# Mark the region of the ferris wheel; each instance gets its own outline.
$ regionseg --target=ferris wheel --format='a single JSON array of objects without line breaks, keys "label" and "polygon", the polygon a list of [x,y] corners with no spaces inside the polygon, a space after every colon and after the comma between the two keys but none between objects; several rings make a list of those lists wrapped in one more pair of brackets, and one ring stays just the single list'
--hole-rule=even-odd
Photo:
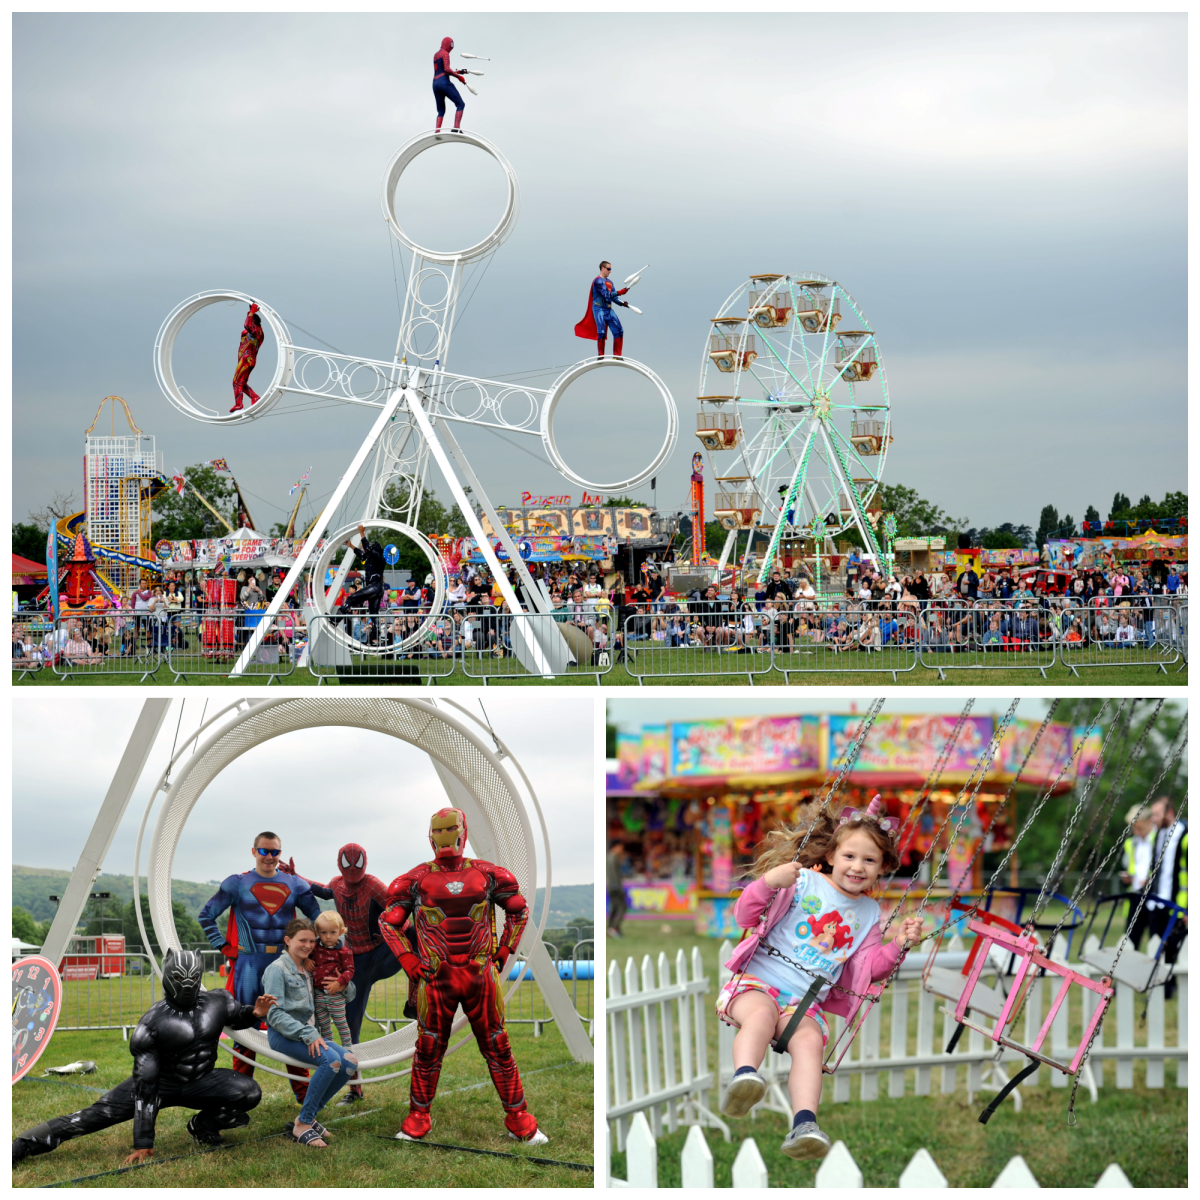
[{"label": "ferris wheel", "polygon": [[809,536],[831,550],[834,535],[857,527],[865,547],[883,561],[875,525],[879,517],[878,493],[891,435],[887,380],[874,329],[855,300],[838,282],[820,275],[759,274],[738,285],[712,320],[702,360],[696,434],[706,449],[715,479],[714,514],[729,531],[720,561],[725,566],[741,530],[759,530],[771,536],[759,576],[766,579],[785,541]]}]

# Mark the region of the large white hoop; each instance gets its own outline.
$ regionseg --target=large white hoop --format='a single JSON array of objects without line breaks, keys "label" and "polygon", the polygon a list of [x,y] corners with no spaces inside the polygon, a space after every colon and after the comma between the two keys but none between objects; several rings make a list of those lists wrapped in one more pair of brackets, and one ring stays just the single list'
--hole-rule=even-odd
[{"label": "large white hoop", "polygon": [[[471,846],[480,858],[503,863],[517,878],[524,896],[533,897],[537,876],[537,850],[522,794],[498,756],[467,723],[428,701],[359,696],[329,698],[325,696],[239,702],[216,715],[177,752],[152,793],[139,831],[135,861],[135,882],[139,877],[142,834],[160,791],[166,798],[155,825],[148,857],[147,880],[148,901],[157,944],[165,949],[180,949],[171,903],[171,880],[174,857],[186,820],[206,789],[223,770],[248,750],[284,734],[305,729],[342,726],[376,731],[415,746],[451,772],[466,789],[461,801],[468,818]],[[412,1025],[359,1045],[357,1058],[364,1071],[387,1066],[413,1057],[417,1027]],[[307,1066],[271,1050],[264,1031],[242,1030],[236,1033],[237,1042],[274,1061]],[[528,925],[521,946],[541,937],[549,907],[550,877],[549,847],[545,826],[537,810],[546,860],[546,898],[538,926]],[[504,753],[524,782],[535,810],[538,803],[526,775],[505,748]],[[460,1015],[451,1028],[458,1032],[467,1021]],[[520,984],[520,973],[507,992],[505,1001]]]},{"label": "large white hoop", "polygon": [[[188,416],[207,423],[224,424],[246,423],[264,415],[277,401],[291,382],[294,366],[294,350],[286,324],[270,307],[252,297],[236,291],[214,290],[199,293],[182,302],[167,316],[157,335],[154,348],[154,369],[161,389],[173,405]],[[278,350],[278,360],[274,376],[256,404],[247,403],[242,411],[234,413],[202,407],[179,386],[174,378],[172,359],[175,342],[185,323],[200,310],[210,305],[230,301],[246,304],[258,303],[261,317],[274,334]]]},{"label": "large white hoop", "polygon": [[[555,468],[567,478],[585,488],[600,492],[620,493],[637,486],[655,475],[670,455],[676,442],[678,430],[678,415],[673,397],[663,381],[648,366],[629,358],[604,357],[582,361],[567,369],[553,384],[542,410],[540,431],[543,445]],[[567,388],[575,381],[593,369],[616,367],[632,371],[649,380],[657,389],[666,409],[668,426],[664,441],[653,461],[643,471],[626,480],[608,483],[603,483],[586,480],[571,469],[560,454],[554,439],[554,420],[557,407]]]},{"label": "large white hoop", "polygon": [[[406,650],[420,642],[442,613],[446,594],[445,572],[440,556],[427,537],[414,527],[404,523],[383,519],[373,519],[363,524],[368,530],[385,529],[399,534],[416,543],[426,556],[434,579],[435,593],[430,606],[430,611],[417,630],[400,642],[389,646],[371,645],[356,640],[345,630],[343,622],[330,622],[329,627],[332,634],[356,652],[368,654],[394,653],[399,650]],[[312,590],[315,606],[320,613],[329,614],[331,610],[324,584],[325,574],[347,537],[357,531],[357,523],[346,526],[328,538],[312,574]]]},{"label": "large white hoop", "polygon": [[[455,134],[432,132],[418,135],[399,149],[386,170],[382,190],[382,205],[385,217],[393,233],[401,243],[426,260],[443,264],[468,263],[484,257],[494,251],[507,239],[516,223],[520,207],[520,192],[515,172],[503,155],[495,146],[477,134],[463,131]],[[420,154],[438,145],[454,143],[473,145],[488,154],[498,163],[505,175],[507,186],[506,204],[501,219],[489,234],[475,245],[461,251],[438,251],[421,246],[405,233],[395,213],[395,194],[401,176],[410,163]]]}]

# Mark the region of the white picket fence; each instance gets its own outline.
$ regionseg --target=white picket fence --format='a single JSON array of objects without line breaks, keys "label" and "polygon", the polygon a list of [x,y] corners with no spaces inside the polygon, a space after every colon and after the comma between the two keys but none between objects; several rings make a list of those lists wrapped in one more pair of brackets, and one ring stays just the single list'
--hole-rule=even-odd
[{"label": "white picket fence", "polygon": [[[733,1074],[732,1027],[719,1024],[717,1071],[710,1070],[706,1034],[715,999],[698,948],[689,957],[680,949],[671,965],[666,954],[609,965],[606,1010],[609,1025],[606,1116],[617,1150],[624,1150],[634,1114],[644,1112],[653,1136],[694,1124],[715,1127],[730,1141],[730,1129],[713,1111]],[[912,954],[872,1012],[835,1076],[825,1080],[822,1102],[846,1102],[852,1098],[852,1080],[858,1078],[854,1099],[877,1100],[882,1076],[890,1098],[904,1097],[911,1072],[913,1095],[953,1094],[964,1077],[970,1103],[978,1093],[998,1090],[1009,1078],[1008,1066],[1027,1062],[1018,1052],[999,1053],[985,1035],[968,1030],[952,1054],[944,1052],[956,1025],[941,1009],[953,1005],[921,988],[921,960]],[[1175,1086],[1188,1087],[1188,970],[1186,941],[1175,971],[1178,993],[1178,1019],[1173,1044],[1168,1044],[1163,988],[1141,995],[1122,983],[1079,1079],[1094,1102],[1112,1061],[1117,1089],[1133,1087],[1135,1062],[1144,1061],[1147,1087],[1166,1087],[1164,1063],[1175,1062]],[[1071,1056],[1070,1027],[1083,1028],[1096,1000],[1093,993],[1075,987],[1057,1015],[1050,1037],[1050,1053],[1061,1062]],[[751,1112],[776,1111],[791,1119],[786,1083],[790,1059],[769,1051],[761,1071],[771,1085],[763,1102]],[[1033,983],[1025,1006],[1025,1042],[1030,1044],[1062,982],[1048,976]],[[940,966],[962,965],[962,945],[951,944],[938,956]],[[1052,1087],[1067,1088],[1071,1082],[1064,1074],[1046,1067]],[[1148,1012],[1143,1035],[1138,1031],[1136,1016],[1144,1005]],[[719,962],[728,960],[733,946],[726,940],[719,949]],[[890,1018],[888,1044],[881,1045],[885,1013]],[[830,1021],[832,1037],[845,1026],[839,1017]],[[1028,1077],[1021,1087],[1038,1086],[1040,1071]],[[909,1003],[916,1004],[915,1028],[910,1032]],[[1018,1088],[1010,1097],[1019,1112],[1022,1100]],[[1085,964],[1071,963],[1081,974],[1090,972]]]},{"label": "white picket fence", "polygon": [[[627,1179],[613,1178],[611,1170],[611,1135],[607,1134],[606,1187],[658,1189],[658,1144],[644,1113],[637,1112],[631,1121],[626,1143]],[[685,1188],[714,1188],[714,1158],[699,1127],[694,1125],[689,1132],[680,1156],[681,1186]],[[815,1188],[863,1188],[863,1175],[844,1142],[837,1141],[816,1171]],[[767,1167],[753,1138],[748,1138],[742,1144],[732,1166],[732,1188],[766,1188],[770,1186]],[[949,1183],[927,1150],[923,1148],[916,1152],[899,1177],[899,1188],[949,1188]],[[1011,1159],[992,1184],[991,1188],[1040,1188],[1040,1184],[1023,1158],[1018,1155]],[[1129,1188],[1133,1186],[1119,1165],[1111,1163],[1093,1186]]]}]

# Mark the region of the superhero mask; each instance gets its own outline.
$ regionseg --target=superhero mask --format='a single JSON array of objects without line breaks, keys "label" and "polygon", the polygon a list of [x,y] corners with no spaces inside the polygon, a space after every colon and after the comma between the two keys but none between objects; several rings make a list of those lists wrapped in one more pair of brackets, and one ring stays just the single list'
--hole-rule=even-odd
[{"label": "superhero mask", "polygon": [[201,990],[203,966],[199,953],[192,951],[182,951],[168,950],[163,962],[162,981],[164,996],[174,1009],[187,1012],[195,1007]]},{"label": "superhero mask", "polygon": [[365,849],[356,843],[348,843],[341,848],[338,853],[338,865],[343,880],[348,884],[354,885],[360,883],[366,874],[367,859]]},{"label": "superhero mask", "polygon": [[429,840],[436,859],[458,858],[464,854],[467,840],[467,823],[466,814],[461,810],[454,808],[443,808],[432,815],[429,832]]}]

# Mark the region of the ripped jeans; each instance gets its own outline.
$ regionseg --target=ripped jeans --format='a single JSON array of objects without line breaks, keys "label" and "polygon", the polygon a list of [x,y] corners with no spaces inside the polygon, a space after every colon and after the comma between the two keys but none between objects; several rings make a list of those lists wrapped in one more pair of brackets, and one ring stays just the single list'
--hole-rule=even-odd
[{"label": "ripped jeans", "polygon": [[285,1038],[272,1028],[268,1028],[268,1041],[272,1050],[316,1067],[308,1086],[307,1095],[297,1118],[301,1124],[310,1125],[317,1119],[317,1114],[336,1093],[349,1082],[356,1064],[352,1061],[345,1066],[347,1058],[352,1058],[351,1049],[327,1041],[323,1050],[318,1057],[310,1056],[308,1048],[302,1041]]}]

